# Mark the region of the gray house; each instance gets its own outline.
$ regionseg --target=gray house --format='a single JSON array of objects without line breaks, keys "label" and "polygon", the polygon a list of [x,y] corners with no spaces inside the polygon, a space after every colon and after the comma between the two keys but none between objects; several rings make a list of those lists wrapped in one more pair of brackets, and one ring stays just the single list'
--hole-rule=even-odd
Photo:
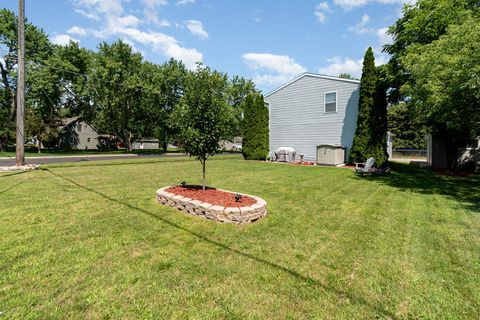
[{"label": "gray house", "polygon": [[103,149],[109,148],[112,140],[110,136],[106,135],[101,135],[91,124],[79,117],[75,117],[69,118],[62,119],[62,125],[61,130],[62,130],[59,142],[59,147],[63,149],[92,150]]},{"label": "gray house", "polygon": [[134,140],[132,144],[132,149],[137,150],[148,150],[159,149],[160,147],[160,143],[159,139],[153,138],[140,138],[135,140]]},{"label": "gray house", "polygon": [[309,73],[305,73],[270,93],[265,96],[265,102],[269,105],[270,151],[272,155],[278,148],[287,147],[293,147],[298,155],[303,155],[303,159],[307,161],[316,161],[317,163],[334,165],[343,163],[347,160],[352,145],[356,127],[358,109],[360,81],[340,78]]}]

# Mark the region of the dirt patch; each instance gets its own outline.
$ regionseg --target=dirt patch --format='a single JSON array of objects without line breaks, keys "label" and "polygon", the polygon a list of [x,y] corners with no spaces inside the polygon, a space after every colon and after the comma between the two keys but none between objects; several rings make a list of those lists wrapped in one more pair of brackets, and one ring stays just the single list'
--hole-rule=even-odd
[{"label": "dirt patch", "polygon": [[173,194],[182,196],[208,203],[215,205],[226,207],[243,207],[252,205],[258,202],[253,198],[246,196],[242,196],[237,202],[234,193],[227,192],[219,190],[212,188],[208,188],[203,191],[201,186],[176,186],[166,189],[165,191]]}]

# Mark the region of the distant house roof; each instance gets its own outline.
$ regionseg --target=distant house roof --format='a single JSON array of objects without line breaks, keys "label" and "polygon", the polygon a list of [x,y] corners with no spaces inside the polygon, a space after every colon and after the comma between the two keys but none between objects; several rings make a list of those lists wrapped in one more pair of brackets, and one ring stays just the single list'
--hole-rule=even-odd
[{"label": "distant house roof", "polygon": [[[98,134],[99,134],[98,130],[91,124],[87,121],[83,119],[79,116],[76,117],[64,118],[61,119],[62,127],[61,125],[60,129],[64,129],[74,123],[80,120],[82,120],[86,123]],[[105,135],[103,136],[107,136],[109,135]]]},{"label": "distant house roof", "polygon": [[67,118],[63,118],[61,119],[62,127],[62,128],[67,126],[77,121],[80,117],[78,116],[76,117]]},{"label": "distant house roof", "polygon": [[360,84],[360,80],[358,80],[342,78],[331,76],[316,74],[307,72],[300,75],[289,82],[276,89],[264,96],[267,97],[275,93],[289,85],[295,82],[304,77],[308,76],[312,77],[325,79],[332,80],[347,82],[356,84]]}]

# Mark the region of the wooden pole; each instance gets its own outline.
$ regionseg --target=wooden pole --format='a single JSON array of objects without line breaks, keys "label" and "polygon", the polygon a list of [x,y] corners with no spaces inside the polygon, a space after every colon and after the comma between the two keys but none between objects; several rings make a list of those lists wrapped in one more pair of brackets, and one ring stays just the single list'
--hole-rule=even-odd
[{"label": "wooden pole", "polygon": [[17,94],[16,133],[16,166],[22,166],[25,164],[25,150],[24,146],[25,142],[24,134],[25,100],[25,21],[24,0],[19,0],[18,25],[18,50],[17,54],[18,62]]}]

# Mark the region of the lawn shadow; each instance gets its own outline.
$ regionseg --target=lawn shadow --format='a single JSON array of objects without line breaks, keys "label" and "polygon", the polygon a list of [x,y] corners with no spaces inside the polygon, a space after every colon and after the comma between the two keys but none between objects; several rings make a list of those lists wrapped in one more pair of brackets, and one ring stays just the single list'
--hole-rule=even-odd
[{"label": "lawn shadow", "polygon": [[366,177],[357,179],[363,179],[374,180],[379,182],[396,188],[402,191],[410,191],[424,194],[441,195],[456,201],[469,210],[476,212],[480,212],[480,177],[475,175],[464,177],[440,175],[429,170],[412,165],[397,163],[391,163],[392,171],[389,175],[382,177]]},{"label": "lawn shadow", "polygon": [[385,317],[391,318],[395,318],[395,315],[381,306],[373,305],[360,296],[353,295],[348,289],[344,291],[338,289],[331,286],[328,286],[317,280],[301,274],[298,272],[276,263],[243,251],[231,247],[225,244],[215,240],[213,240],[197,232],[189,229],[159,216],[154,213],[121,200],[113,198],[94,189],[80,184],[73,180],[56,173],[49,169],[43,169],[55,176],[63,179],[80,188],[97,195],[117,204],[123,205],[128,208],[142,213],[172,227],[183,231],[205,242],[236,254],[267,266],[287,274],[301,281],[310,287],[323,289],[325,291],[333,293],[340,298],[346,298],[356,304],[365,305]]},{"label": "lawn shadow", "polygon": [[11,176],[18,175],[30,172],[32,172],[35,170],[25,170],[21,171],[18,171],[10,173],[4,174],[0,174],[0,178],[3,178]]},{"label": "lawn shadow", "polygon": [[17,187],[22,184],[24,183],[22,182],[20,182],[16,184],[1,191],[0,190],[0,195],[1,195],[6,192],[7,192]]}]

